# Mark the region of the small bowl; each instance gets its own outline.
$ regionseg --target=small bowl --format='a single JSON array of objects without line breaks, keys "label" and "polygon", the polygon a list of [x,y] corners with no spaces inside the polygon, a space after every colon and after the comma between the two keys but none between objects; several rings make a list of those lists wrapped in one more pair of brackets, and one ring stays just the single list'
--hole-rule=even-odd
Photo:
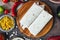
[{"label": "small bowl", "polygon": [[0,30],[4,32],[8,32],[12,30],[12,28],[13,30],[15,26],[15,22],[13,17],[9,15],[3,15],[0,17],[0,21],[4,16],[7,16],[13,20],[14,21],[14,25],[11,29],[7,30],[7,31],[2,29],[1,27]]}]

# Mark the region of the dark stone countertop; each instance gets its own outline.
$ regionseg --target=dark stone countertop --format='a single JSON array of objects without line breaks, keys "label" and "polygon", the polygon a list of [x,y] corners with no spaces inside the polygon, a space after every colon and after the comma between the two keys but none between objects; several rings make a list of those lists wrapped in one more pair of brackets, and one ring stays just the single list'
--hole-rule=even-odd
[{"label": "dark stone countertop", "polygon": [[[59,4],[55,4],[48,1],[50,0],[40,0],[42,1],[46,3],[47,3],[47,6],[48,4],[51,8],[53,12],[54,18],[54,23],[52,28],[45,36],[41,37],[43,40],[47,40],[47,38],[51,36],[55,36],[60,35],[60,24],[59,26],[60,22],[60,20],[57,16],[56,13],[57,15],[57,11],[56,11],[58,6],[60,6]],[[8,33],[8,35],[5,35],[7,39],[8,37],[9,39],[10,40],[12,39],[9,37],[12,33],[14,31],[18,31],[18,35],[17,36],[21,35],[19,36],[24,38],[25,36],[25,40],[39,40],[41,38],[33,39],[27,37],[23,34],[19,32],[18,28],[15,27],[13,30]],[[14,37],[16,37],[15,35]],[[1,3],[1,0],[0,1]],[[4,32],[4,34],[5,34],[5,33]],[[12,38],[13,38],[13,37],[12,36]]]}]

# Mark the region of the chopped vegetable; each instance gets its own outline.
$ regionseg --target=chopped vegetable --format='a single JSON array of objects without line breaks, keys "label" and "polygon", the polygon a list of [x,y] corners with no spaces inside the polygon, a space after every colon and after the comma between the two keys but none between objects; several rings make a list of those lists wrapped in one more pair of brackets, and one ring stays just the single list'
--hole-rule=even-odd
[{"label": "chopped vegetable", "polygon": [[14,27],[14,20],[13,20],[9,17],[8,16],[4,16],[0,21],[0,26],[3,30],[7,31]]},{"label": "chopped vegetable", "polygon": [[1,15],[4,11],[4,10],[3,6],[0,6],[0,13]]},{"label": "chopped vegetable", "polygon": [[16,14],[16,8],[23,2],[16,2],[13,6],[11,10],[11,16],[14,16],[12,17],[16,16],[17,12]]},{"label": "chopped vegetable", "polygon": [[6,9],[4,12],[4,14],[8,14],[9,12],[10,11]]},{"label": "chopped vegetable", "polygon": [[8,3],[8,0],[1,0],[5,3]]}]

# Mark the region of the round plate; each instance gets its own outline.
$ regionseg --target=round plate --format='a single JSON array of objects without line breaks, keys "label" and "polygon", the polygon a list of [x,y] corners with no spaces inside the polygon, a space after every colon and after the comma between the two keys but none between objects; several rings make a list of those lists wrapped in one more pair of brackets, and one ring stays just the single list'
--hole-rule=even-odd
[{"label": "round plate", "polygon": [[[23,28],[21,27],[19,22],[26,12],[31,6],[34,2],[34,1],[30,1],[24,4],[23,5],[18,11],[16,20],[17,22],[18,27],[20,31],[21,32],[27,36],[32,38],[36,38],[41,37],[48,33],[52,27],[53,23],[53,17],[49,22],[46,26],[45,26],[43,30],[35,36],[32,35],[27,28],[25,30],[21,29]],[[45,10],[49,12],[51,15],[52,13],[52,12],[49,6],[43,2],[40,1],[39,3],[40,5],[44,4],[45,6]],[[35,1],[35,2],[36,2],[37,1]]]}]

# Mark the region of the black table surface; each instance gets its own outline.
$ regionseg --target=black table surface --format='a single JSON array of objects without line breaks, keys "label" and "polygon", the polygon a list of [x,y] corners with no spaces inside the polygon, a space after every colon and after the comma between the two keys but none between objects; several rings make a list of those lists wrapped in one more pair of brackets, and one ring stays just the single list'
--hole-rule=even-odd
[{"label": "black table surface", "polygon": [[[57,7],[60,6],[59,4],[55,4],[51,2],[48,0],[40,0],[42,1],[46,3],[46,4],[50,6],[53,12],[54,18],[54,23],[52,28],[47,34],[42,37],[41,38],[43,40],[47,40],[48,37],[52,36],[56,36],[60,35],[60,27],[59,23],[60,25],[60,20],[57,16]],[[18,36],[24,38],[26,39],[24,40],[40,40],[40,38],[35,38],[36,39],[29,38],[23,34],[21,33],[20,33],[19,29],[15,27],[12,31],[8,32],[8,35],[6,35],[6,33],[2,32],[4,33],[6,37],[7,38],[10,40],[12,40],[10,39]],[[18,35],[14,35],[14,36],[10,38],[9,36],[11,35],[14,30],[14,32],[18,31]],[[16,26],[17,26],[17,25],[16,24]],[[1,33],[1,32],[0,31],[0,33]],[[6,39],[6,40],[7,40],[7,39]]]}]

